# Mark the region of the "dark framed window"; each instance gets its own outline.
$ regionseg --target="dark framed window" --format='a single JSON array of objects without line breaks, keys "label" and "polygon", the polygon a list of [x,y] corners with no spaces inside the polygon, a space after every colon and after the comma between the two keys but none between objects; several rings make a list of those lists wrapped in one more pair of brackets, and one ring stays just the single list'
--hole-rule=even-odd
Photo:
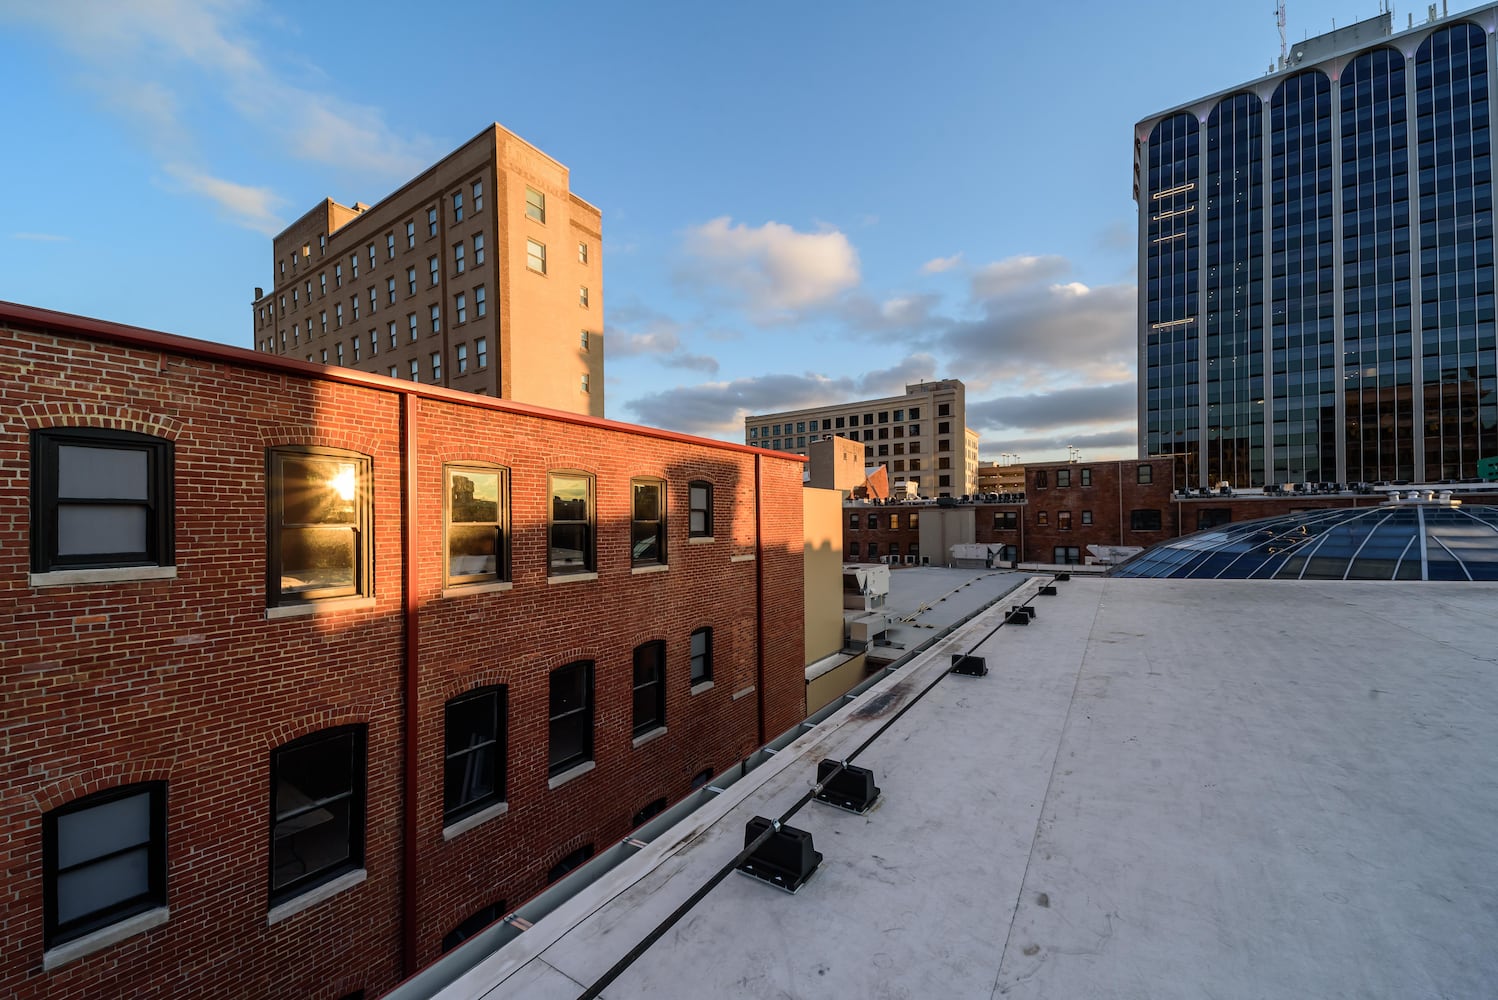
[{"label": "dark framed window", "polygon": [[907,514],[907,524],[909,529],[917,529],[919,526],[919,513],[914,511]]},{"label": "dark framed window", "polygon": [[1053,550],[1053,564],[1070,565],[1080,564],[1079,546],[1056,546]]},{"label": "dark framed window", "polygon": [[450,824],[504,800],[506,792],[506,723],[507,691],[502,685],[475,690],[446,702],[444,713],[444,824]]},{"label": "dark framed window", "polygon": [[506,904],[504,900],[499,900],[471,914],[443,937],[441,950],[444,954],[503,917],[506,912]]},{"label": "dark framed window", "polygon": [[271,907],[361,866],[363,861],[365,814],[366,726],[354,725],[320,731],[277,748],[271,753],[270,784],[271,842],[269,882],[269,900]]},{"label": "dark framed window", "polygon": [[689,483],[689,537],[713,537],[713,488],[710,482],[697,480]]},{"label": "dark framed window", "polygon": [[664,796],[652,801],[640,809],[631,819],[631,828],[638,828],[653,818],[666,810],[668,802]]},{"label": "dark framed window", "polygon": [[1056,486],[1059,488],[1067,488],[1071,486],[1071,470],[1067,469],[1059,469],[1056,474]]},{"label": "dark framed window", "polygon": [[1080,485],[1084,487],[1088,487],[1092,486],[1092,468],[1084,468],[1080,470]]},{"label": "dark framed window", "polygon": [[857,541],[850,541],[847,545],[847,555],[851,558],[857,558],[860,553],[860,543]]},{"label": "dark framed window", "polygon": [[549,534],[549,571],[551,575],[590,572],[596,566],[593,515],[593,477],[584,473],[555,472],[548,475],[548,491],[551,498]]},{"label": "dark framed window", "polygon": [[1093,516],[1092,511],[1088,510],[1081,511],[1081,522],[1084,526],[1093,524]]},{"label": "dark framed window", "polygon": [[1141,485],[1148,485],[1153,483],[1153,469],[1152,465],[1142,464],[1137,467],[1137,483]]},{"label": "dark framed window", "polygon": [[71,802],[43,814],[44,947],[60,945],[134,915],[166,905],[166,783],[154,782],[115,787]]},{"label": "dark framed window", "polygon": [[707,768],[695,775],[691,784],[691,789],[696,790],[707,786],[711,781],[714,775],[713,768]]},{"label": "dark framed window", "polygon": [[1048,519],[1048,511],[1039,511],[1037,514],[1037,524],[1041,526],[1047,526],[1049,522]]},{"label": "dark framed window", "polygon": [[1230,508],[1205,508],[1197,511],[1197,530],[1202,530],[1230,523],[1232,519],[1232,512]]},{"label": "dark framed window", "polygon": [[665,726],[665,686],[664,682],[665,652],[665,642],[653,641],[636,647],[633,654],[633,735],[637,737]]},{"label": "dark framed window", "polygon": [[713,680],[712,647],[712,628],[700,628],[691,633],[690,648],[691,665],[690,670],[690,682],[694,685]]},{"label": "dark framed window", "polygon": [[994,514],[994,530],[1017,530],[1018,526],[1018,516],[1016,511],[996,511]]},{"label": "dark framed window", "polygon": [[553,777],[591,759],[593,750],[593,720],[594,664],[590,661],[578,661],[552,671],[550,678],[549,723],[549,774]]},{"label": "dark framed window", "polygon": [[31,561],[34,573],[73,569],[174,565],[174,454],[172,441],[148,435],[94,428],[59,428],[32,431]]},{"label": "dark framed window", "polygon": [[849,529],[859,529],[862,523],[860,515],[856,513],[849,514]]},{"label": "dark framed window", "polygon": [[666,563],[665,526],[665,483],[657,479],[637,479],[631,479],[631,563],[635,566],[662,564]]},{"label": "dark framed window", "polygon": [[1071,511],[1062,510],[1058,512],[1058,530],[1067,531],[1071,530],[1072,526],[1072,516]]},{"label": "dark framed window", "polygon": [[[1137,531],[1160,531],[1162,526],[1161,512],[1157,509],[1137,509],[1131,511],[1131,529]],[[1148,468],[1146,465],[1140,468]]]},{"label": "dark framed window", "polygon": [[445,585],[451,586],[507,580],[509,574],[508,557],[509,471],[499,467],[471,465],[450,465],[445,467],[446,537]]},{"label": "dark framed window", "polygon": [[870,529],[876,529],[878,526],[878,514],[870,513],[866,515],[867,523],[867,527]]},{"label": "dark framed window", "polygon": [[1045,470],[1037,470],[1034,475],[1034,485],[1036,489],[1044,489],[1048,488],[1049,484],[1048,472]]},{"label": "dark framed window", "polygon": [[592,844],[587,844],[571,852],[560,860],[548,870],[547,877],[548,885],[556,882],[591,859],[594,853],[594,848]]},{"label": "dark framed window", "polygon": [[268,601],[273,606],[370,593],[370,458],[356,453],[316,448],[288,447],[269,450],[267,462],[268,541]]}]

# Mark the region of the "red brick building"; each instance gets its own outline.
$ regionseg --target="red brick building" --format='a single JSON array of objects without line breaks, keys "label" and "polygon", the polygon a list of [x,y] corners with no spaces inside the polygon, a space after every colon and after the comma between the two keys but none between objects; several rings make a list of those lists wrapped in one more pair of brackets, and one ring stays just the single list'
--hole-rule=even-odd
[{"label": "red brick building", "polygon": [[2,303],[0,307],[0,695],[7,774],[1,798],[0,995],[22,997],[375,997],[442,952],[444,944],[501,915],[653,812],[803,718],[802,462],[791,457]]},{"label": "red brick building", "polygon": [[[1148,547],[1158,542],[1220,524],[1250,520],[1303,509],[1376,505],[1385,501],[1383,492],[1363,496],[1349,492],[1269,495],[1258,490],[1230,493],[1181,492],[1171,457],[1128,461],[1026,465],[1024,491],[1018,498],[994,503],[984,500],[954,506],[845,504],[844,550],[849,561],[882,561],[901,565],[944,564],[953,541],[997,546],[997,562],[1086,563],[1090,546]],[[1466,503],[1491,503],[1498,494],[1467,484],[1443,485]]]}]

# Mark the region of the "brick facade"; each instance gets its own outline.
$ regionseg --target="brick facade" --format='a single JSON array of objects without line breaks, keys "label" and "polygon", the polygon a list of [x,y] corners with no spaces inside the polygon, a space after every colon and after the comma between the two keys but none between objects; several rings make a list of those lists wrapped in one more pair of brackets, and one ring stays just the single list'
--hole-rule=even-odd
[{"label": "brick facade", "polygon": [[[545,886],[547,870],[577,846],[605,847],[628,832],[634,813],[656,798],[680,799],[701,771],[718,772],[801,719],[804,692],[801,462],[784,456],[318,366],[7,305],[0,312],[0,630],[0,692],[8,778],[1,793],[0,996],[340,997],[358,989],[373,998],[440,953],[442,937],[475,911],[502,900],[510,909]],[[30,431],[53,426],[123,427],[175,442],[175,578],[32,587]],[[121,783],[167,782],[167,921],[59,966],[44,969],[42,816],[50,810]],[[267,615],[266,449],[290,443],[347,449],[370,457],[372,599],[334,602],[311,614]],[[288,740],[350,722],[367,726],[364,880],[282,920],[268,922],[270,753]],[[487,462],[510,469],[510,586],[443,591],[443,464]],[[505,813],[443,838],[444,702],[493,683],[506,685]],[[553,788],[548,776],[548,671],[580,658],[595,661],[593,768]],[[595,477],[597,578],[548,581],[548,469],[582,470]],[[639,475],[667,481],[667,570],[631,571],[630,479]],[[632,739],[632,649],[652,639],[666,642],[666,732],[637,747]],[[687,480],[713,483],[713,540],[687,539]],[[690,632],[713,628],[713,686],[694,692],[688,680]]]}]

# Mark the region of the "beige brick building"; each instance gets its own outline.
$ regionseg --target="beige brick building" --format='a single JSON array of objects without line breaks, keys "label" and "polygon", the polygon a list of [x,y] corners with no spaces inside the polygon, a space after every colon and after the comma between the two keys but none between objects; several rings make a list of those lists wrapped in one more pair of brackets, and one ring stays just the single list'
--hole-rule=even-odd
[{"label": "beige brick building", "polygon": [[901,483],[912,483],[921,496],[935,497],[976,493],[979,435],[965,425],[965,387],[959,379],[948,379],[907,385],[904,395],[746,417],[746,443],[807,456],[809,444],[833,436],[863,442],[866,466],[885,465],[893,492],[899,493]]},{"label": "beige brick building", "polygon": [[327,198],[274,238],[273,281],[269,295],[258,287],[252,308],[256,350],[303,360],[346,367],[599,417],[605,414],[600,210],[570,192],[567,168],[495,123],[377,204],[345,206]]}]

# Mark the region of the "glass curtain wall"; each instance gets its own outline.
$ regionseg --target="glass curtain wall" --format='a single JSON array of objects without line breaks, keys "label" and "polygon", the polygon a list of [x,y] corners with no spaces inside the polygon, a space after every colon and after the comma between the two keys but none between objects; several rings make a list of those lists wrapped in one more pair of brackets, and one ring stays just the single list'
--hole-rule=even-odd
[{"label": "glass curtain wall", "polygon": [[1469,23],[1460,23],[1432,34],[1418,49],[1415,62],[1420,212],[1420,340],[1422,357],[1424,457],[1423,479],[1434,481],[1474,475],[1477,459],[1498,455],[1498,428],[1495,424],[1495,370],[1493,236],[1486,41],[1483,30]]},{"label": "glass curtain wall", "polygon": [[1347,476],[1353,482],[1413,480],[1415,416],[1413,409],[1408,158],[1404,57],[1394,49],[1378,49],[1357,57],[1340,78],[1345,421]]},{"label": "glass curtain wall", "polygon": [[1323,72],[1312,70],[1288,78],[1275,91],[1271,101],[1271,352],[1273,383],[1273,482],[1333,481],[1335,476],[1335,303],[1334,299],[1332,137],[1330,82]]},{"label": "glass curtain wall", "polygon": [[1189,483],[1199,476],[1198,319],[1199,196],[1200,132],[1196,117],[1180,113],[1159,122],[1149,138],[1146,339],[1146,445],[1149,455],[1174,455]]},{"label": "glass curtain wall", "polygon": [[1205,337],[1206,363],[1206,465],[1209,485],[1225,481],[1237,488],[1264,484],[1263,422],[1262,103],[1254,94],[1236,94],[1219,102],[1208,117],[1206,133]]}]

